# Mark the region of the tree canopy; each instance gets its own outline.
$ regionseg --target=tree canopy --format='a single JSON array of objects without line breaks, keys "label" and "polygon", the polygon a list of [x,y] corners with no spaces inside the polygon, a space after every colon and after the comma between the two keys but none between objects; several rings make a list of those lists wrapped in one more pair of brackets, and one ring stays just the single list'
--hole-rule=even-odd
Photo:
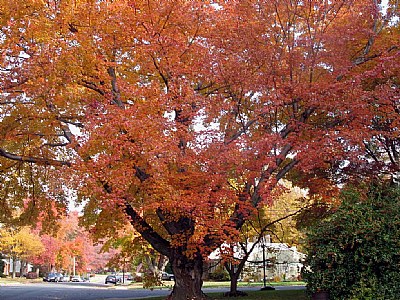
[{"label": "tree canopy", "polygon": [[[375,0],[295,1],[192,1],[174,0],[170,1],[16,0],[0,0],[0,46],[1,50],[0,107],[1,205],[9,210],[29,202],[28,207],[54,211],[65,206],[63,179],[65,184],[70,180],[84,207],[84,221],[94,234],[112,234],[113,228],[129,222],[155,249],[170,259],[177,283],[173,292],[174,299],[201,298],[201,274],[203,258],[224,241],[234,238],[245,221],[260,205],[272,200],[271,192],[282,178],[287,177],[307,185],[311,192],[331,196],[338,191],[327,187],[336,182],[382,173],[393,174],[399,171],[399,98],[399,31],[397,1],[389,1],[385,8]],[[13,191],[21,182],[23,188],[17,198]]]}]

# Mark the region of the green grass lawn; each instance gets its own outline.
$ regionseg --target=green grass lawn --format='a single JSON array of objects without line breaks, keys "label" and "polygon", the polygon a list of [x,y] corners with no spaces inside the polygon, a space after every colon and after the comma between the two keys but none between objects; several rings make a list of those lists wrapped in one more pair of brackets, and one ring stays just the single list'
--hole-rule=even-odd
[{"label": "green grass lawn", "polygon": [[[283,281],[279,282],[268,282],[267,285],[272,286],[284,286],[301,285],[305,285],[306,283],[302,281],[292,281],[294,282],[286,281]],[[203,288],[208,287],[229,287],[231,282],[227,281],[218,282],[212,281],[205,281],[203,284]],[[251,283],[245,282],[238,282],[238,287],[258,286],[261,287],[263,283],[261,282],[249,282]]]},{"label": "green grass lawn", "polygon": [[41,279],[43,278],[31,279],[27,279],[24,277],[21,278],[17,277],[15,278],[0,278],[0,283],[4,284],[13,283],[35,283],[44,281]]},{"label": "green grass lawn", "polygon": [[[248,296],[233,298],[233,299],[242,300],[240,299],[247,300],[262,300],[260,299],[266,300],[264,299],[273,300],[304,300],[308,299],[304,290],[294,290],[280,291],[274,290],[276,291],[250,291],[248,292]],[[225,297],[220,293],[218,294],[210,294],[210,296],[214,299],[223,299],[227,300],[232,298]]]},{"label": "green grass lawn", "polygon": [[[222,299],[227,300],[231,299],[242,300],[307,300],[309,299],[306,294],[304,290],[294,290],[280,291],[274,290],[276,291],[249,291],[248,296],[231,298],[227,297],[224,297],[222,293],[212,293],[206,294],[213,299],[218,300]],[[166,297],[153,297],[151,298],[146,298],[146,300],[164,300]]]},{"label": "green grass lawn", "polygon": [[[229,287],[231,282],[227,281],[205,281],[202,287],[205,288]],[[285,281],[286,282],[281,281],[283,282],[270,282],[266,284],[269,286],[285,286],[302,285],[306,285],[306,283],[301,281],[297,281],[293,282]],[[245,282],[239,282],[238,284],[238,288],[243,287],[259,287],[261,288],[263,284],[262,282],[253,282],[249,283]],[[171,288],[174,284],[173,282],[169,281],[164,281],[162,286],[157,286],[153,287],[154,289]],[[130,287],[135,288],[142,288],[142,283],[137,283],[135,282],[130,284]]]}]

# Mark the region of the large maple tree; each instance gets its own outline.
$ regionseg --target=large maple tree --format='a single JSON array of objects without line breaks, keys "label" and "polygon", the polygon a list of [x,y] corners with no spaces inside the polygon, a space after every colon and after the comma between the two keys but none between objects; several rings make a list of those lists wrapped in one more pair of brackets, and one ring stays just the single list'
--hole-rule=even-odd
[{"label": "large maple tree", "polygon": [[[262,204],[271,201],[271,192],[288,173],[297,174],[319,194],[341,173],[341,179],[353,178],[357,175],[399,172],[399,76],[399,34],[397,1],[389,1],[384,8],[375,0],[295,1],[185,1],[181,0],[161,1],[22,0],[14,1],[0,0],[1,94],[1,135],[0,146],[2,182],[9,186],[8,174],[34,164],[50,172],[60,169],[71,178],[85,207],[84,220],[94,233],[112,234],[112,227],[128,222],[158,251],[169,258],[176,278],[172,299],[201,299],[203,259],[224,241],[232,240],[247,218]],[[57,183],[45,183],[46,191]]]}]

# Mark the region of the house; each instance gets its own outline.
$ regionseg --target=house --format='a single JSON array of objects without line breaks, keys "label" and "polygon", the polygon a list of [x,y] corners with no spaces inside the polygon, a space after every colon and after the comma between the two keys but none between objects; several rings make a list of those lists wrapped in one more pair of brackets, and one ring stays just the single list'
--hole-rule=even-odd
[{"label": "house", "polygon": [[[300,276],[303,265],[306,255],[298,251],[295,245],[291,247],[284,243],[276,243],[268,242],[270,243],[257,244],[247,261],[246,269],[254,274],[258,278],[263,278],[264,267],[263,258],[265,256],[265,276],[267,280],[298,280]],[[247,275],[244,273],[243,277]]]},{"label": "house", "polygon": [[[284,243],[272,243],[269,237],[266,237],[263,243],[248,242],[246,246],[248,251],[253,248],[253,250],[249,256],[241,275],[241,280],[246,281],[263,281],[265,268],[265,277],[267,281],[295,280],[299,279],[306,255],[298,251],[296,247],[291,247]],[[221,257],[221,250],[218,249],[209,255],[210,265],[209,272],[214,272],[217,268],[218,262]],[[243,257],[243,252],[239,247],[235,246],[233,248],[235,258],[240,259]],[[224,249],[224,245],[220,248]]]},{"label": "house", "polygon": [[4,258],[0,260],[4,263],[2,264],[3,266],[3,270],[0,270],[0,274],[6,275],[6,276],[10,274],[10,264],[8,259],[4,259]]},{"label": "house", "polygon": [[[12,275],[13,271],[13,259],[11,258],[3,258],[2,261],[4,262],[4,266],[3,275],[10,276]],[[15,269],[18,277],[21,269],[21,261],[17,260],[15,263]],[[34,267],[30,264],[24,266],[24,273],[25,274],[32,271],[32,267]]]}]

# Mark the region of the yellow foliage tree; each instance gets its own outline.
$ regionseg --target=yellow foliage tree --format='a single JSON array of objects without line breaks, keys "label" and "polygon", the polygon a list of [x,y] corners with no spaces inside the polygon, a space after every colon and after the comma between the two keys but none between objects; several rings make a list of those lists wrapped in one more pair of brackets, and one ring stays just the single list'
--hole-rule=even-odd
[{"label": "yellow foliage tree", "polygon": [[258,211],[254,216],[247,221],[241,229],[238,242],[230,245],[235,247],[242,253],[239,258],[234,256],[233,248],[227,247],[222,251],[223,255],[223,263],[230,276],[231,283],[229,295],[236,296],[240,294],[237,290],[237,282],[248,258],[258,243],[263,242],[266,235],[272,236],[272,240],[276,240],[279,242],[298,246],[303,236],[302,232],[297,229],[295,216],[304,210],[308,205],[306,197],[306,191],[294,186],[288,181],[282,181],[278,188],[271,194],[272,199],[262,207]]},{"label": "yellow foliage tree", "polygon": [[12,277],[14,278],[16,275],[16,262],[19,260],[21,264],[20,271],[20,276],[22,276],[25,269],[30,259],[37,255],[41,254],[44,250],[44,247],[38,235],[32,233],[30,227],[25,226],[20,228],[15,227],[3,228],[0,231],[0,251],[5,255],[12,259],[13,267]]}]

